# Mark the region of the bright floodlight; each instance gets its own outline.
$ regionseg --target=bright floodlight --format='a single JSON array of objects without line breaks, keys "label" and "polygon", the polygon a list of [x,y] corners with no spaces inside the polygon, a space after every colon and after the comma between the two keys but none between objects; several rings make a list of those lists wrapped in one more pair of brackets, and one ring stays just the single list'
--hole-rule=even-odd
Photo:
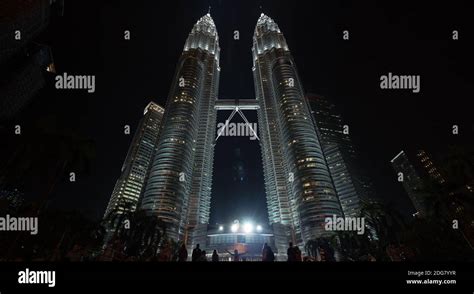
[{"label": "bright floodlight", "polygon": [[252,233],[254,228],[253,229],[253,225],[250,223],[245,223],[244,226],[244,232],[247,233]]},{"label": "bright floodlight", "polygon": [[239,228],[239,224],[238,223],[234,223],[233,225],[232,223],[231,230],[231,231],[235,233],[236,232],[237,232]]},{"label": "bright floodlight", "polygon": [[224,229],[225,228],[221,225],[220,227],[219,225],[219,231],[223,231]]},{"label": "bright floodlight", "polygon": [[259,232],[263,231],[262,230],[262,226],[261,225],[257,225],[256,230]]}]

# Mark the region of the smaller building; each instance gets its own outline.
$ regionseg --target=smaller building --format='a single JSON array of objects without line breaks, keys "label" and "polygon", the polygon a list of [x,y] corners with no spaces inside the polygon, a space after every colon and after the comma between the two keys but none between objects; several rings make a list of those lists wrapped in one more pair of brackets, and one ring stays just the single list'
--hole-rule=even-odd
[{"label": "smaller building", "polygon": [[423,180],[416,168],[415,165],[413,165],[408,156],[404,151],[402,151],[394,157],[391,161],[392,166],[396,173],[398,179],[402,184],[412,203],[416,211],[415,215],[419,217],[426,217],[426,192],[425,192]]},{"label": "smaller building", "polygon": [[150,102],[146,107],[144,111],[143,117],[140,121],[130,146],[122,168],[121,173],[116,183],[103,218],[110,222],[108,230],[110,233],[114,231],[118,221],[121,219],[116,216],[134,212],[139,204],[140,197],[147,178],[151,161],[156,150],[161,128],[161,123],[164,113],[164,108],[154,102]]}]

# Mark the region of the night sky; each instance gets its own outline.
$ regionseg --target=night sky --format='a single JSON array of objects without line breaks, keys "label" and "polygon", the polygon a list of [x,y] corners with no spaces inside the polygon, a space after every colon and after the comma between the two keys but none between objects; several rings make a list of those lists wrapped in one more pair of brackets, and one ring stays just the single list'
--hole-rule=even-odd
[{"label": "night sky", "polygon": [[[351,132],[351,137],[365,168],[372,177],[379,197],[395,204],[407,214],[413,210],[406,194],[397,182],[389,161],[402,149],[421,147],[440,152],[449,144],[472,142],[472,111],[469,107],[473,92],[472,53],[468,45],[472,40],[471,14],[465,6],[452,1],[436,6],[394,0],[390,3],[330,1],[191,1],[149,1],[145,4],[137,1],[66,1],[64,18],[55,19],[39,40],[52,46],[57,73],[96,75],[96,91],[93,95],[81,90],[55,91],[54,84],[40,93],[18,120],[34,120],[43,115],[57,115],[64,122],[95,141],[97,155],[89,174],[79,177],[76,183],[63,182],[54,193],[54,206],[66,209],[79,209],[91,217],[100,218],[104,212],[132,138],[123,133],[124,124],[132,125],[132,135],[150,99],[164,106],[177,62],[188,34],[197,20],[212,6],[211,14],[216,24],[220,40],[221,56],[220,98],[254,98],[251,51],[253,31],[257,20],[262,11],[274,19],[284,34],[296,62],[305,91],[326,96],[336,104]],[[250,218],[260,222],[266,222],[266,208],[259,142],[245,138],[224,138],[219,139],[215,152],[211,223]],[[421,76],[421,92],[380,90],[379,77],[388,72]],[[451,124],[460,124],[461,136],[451,136]],[[123,30],[131,30],[131,41],[123,41]],[[350,30],[350,41],[342,41],[342,30]],[[451,41],[451,33],[456,28],[461,40]],[[246,112],[249,122],[256,122],[256,113]],[[223,122],[230,113],[224,112],[218,114],[218,122]],[[233,30],[240,30],[240,41],[233,40]],[[243,179],[234,176],[239,165],[243,173]]]}]

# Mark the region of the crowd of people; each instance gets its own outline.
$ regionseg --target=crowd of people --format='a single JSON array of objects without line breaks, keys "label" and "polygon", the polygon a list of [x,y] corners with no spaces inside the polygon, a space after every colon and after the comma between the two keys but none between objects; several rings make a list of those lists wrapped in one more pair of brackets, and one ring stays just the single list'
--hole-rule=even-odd
[{"label": "crowd of people", "polygon": [[[288,262],[298,262],[302,261],[302,253],[298,247],[293,245],[291,241],[287,250]],[[201,250],[199,243],[193,250],[191,256],[191,262],[205,262],[209,261],[205,250]],[[275,254],[270,246],[266,242],[262,249],[262,255],[261,260],[264,262],[274,262],[276,259]],[[188,259],[188,251],[184,243],[180,248],[178,254],[178,262],[186,262]],[[244,257],[247,253],[240,253],[236,248],[233,253],[226,251],[231,257],[234,262],[246,261]],[[214,250],[211,257],[211,262],[219,262],[220,258],[217,250]]]}]

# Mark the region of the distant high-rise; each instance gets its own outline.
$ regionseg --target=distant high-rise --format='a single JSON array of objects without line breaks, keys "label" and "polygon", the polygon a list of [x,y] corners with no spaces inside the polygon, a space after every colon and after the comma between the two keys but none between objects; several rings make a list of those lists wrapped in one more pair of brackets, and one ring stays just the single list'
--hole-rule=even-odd
[{"label": "distant high-rise", "polygon": [[355,151],[351,140],[347,132],[344,132],[344,124],[342,116],[337,110],[335,105],[327,98],[319,95],[311,94],[306,94],[307,98],[310,104],[312,112],[317,124],[320,137],[321,145],[330,145],[334,144],[338,145],[340,150],[348,156],[355,159]]},{"label": "distant high-rise", "polygon": [[213,20],[208,13],[197,21],[186,41],[183,52],[179,60],[166,105],[166,110],[163,121],[163,127],[158,144],[158,149],[153,161],[149,177],[141,203],[141,208],[150,214],[157,216],[167,224],[167,235],[174,240],[192,240],[195,233],[205,238],[206,234],[202,234],[209,220],[215,129],[216,111],[214,107],[217,98],[219,75],[219,47],[217,31]]},{"label": "distant high-rise", "polygon": [[121,170],[121,175],[117,181],[104,216],[106,218],[112,219],[114,214],[122,214],[126,212],[132,212],[136,210],[146,179],[153,156],[156,151],[156,147],[159,136],[160,129],[164,111],[162,107],[151,101],[145,109],[143,118],[141,119],[132,141],[127,155]]},{"label": "distant high-rise", "polygon": [[429,154],[424,150],[421,149],[416,152],[416,156],[418,163],[418,164],[427,176],[432,180],[441,185],[445,184],[446,182],[445,178],[441,175],[440,171]]},{"label": "distant high-rise", "polygon": [[423,181],[421,177],[405,152],[402,151],[394,157],[391,161],[392,166],[397,174],[398,179],[402,184],[418,214],[420,217],[424,217],[426,214],[426,195],[424,191],[423,185]]},{"label": "distant high-rise", "polygon": [[373,187],[371,183],[359,163],[354,147],[350,138],[348,126],[343,123],[342,115],[336,110],[336,106],[324,97],[312,94],[307,95],[311,107],[314,118],[318,127],[321,142],[332,178],[340,201],[344,216],[349,217],[357,217],[360,213],[360,201],[363,199],[368,199],[374,196]]},{"label": "distant high-rise", "polygon": [[323,147],[328,165],[334,184],[341,206],[343,213],[345,217],[357,217],[360,213],[360,198],[356,189],[353,176],[350,170],[348,162],[344,158],[344,154],[337,144],[331,144]]},{"label": "distant high-rise", "polygon": [[[474,195],[474,183],[472,171],[472,148],[460,147],[462,148],[448,149],[448,153],[439,153],[436,158],[430,154],[426,149],[419,149],[408,153],[403,152],[394,160],[393,164],[401,161],[400,157],[404,157],[413,169],[417,180],[412,183],[408,182],[404,187],[418,212],[418,217],[423,217],[430,214],[436,213],[433,203],[428,201],[436,201],[443,198],[449,200],[446,204],[446,210],[437,216],[446,218],[449,222],[453,219],[459,220],[459,229],[463,236],[471,248],[473,248],[474,240],[474,224],[472,221],[472,214],[469,209],[469,205],[461,199],[471,199]],[[450,167],[451,163],[454,168]],[[405,183],[406,177],[403,178]],[[461,158],[462,162],[458,162]]]},{"label": "distant high-rise", "polygon": [[317,128],[313,118],[297,72],[295,63],[289,50],[286,41],[277,24],[269,17],[262,14],[258,20],[255,30],[252,49],[254,65],[253,69],[256,95],[260,108],[258,112],[268,210],[270,224],[274,227],[275,241],[279,251],[283,249],[284,234],[298,244],[304,243],[309,240],[327,234],[324,229],[325,217],[341,216],[341,210],[317,133]]}]

